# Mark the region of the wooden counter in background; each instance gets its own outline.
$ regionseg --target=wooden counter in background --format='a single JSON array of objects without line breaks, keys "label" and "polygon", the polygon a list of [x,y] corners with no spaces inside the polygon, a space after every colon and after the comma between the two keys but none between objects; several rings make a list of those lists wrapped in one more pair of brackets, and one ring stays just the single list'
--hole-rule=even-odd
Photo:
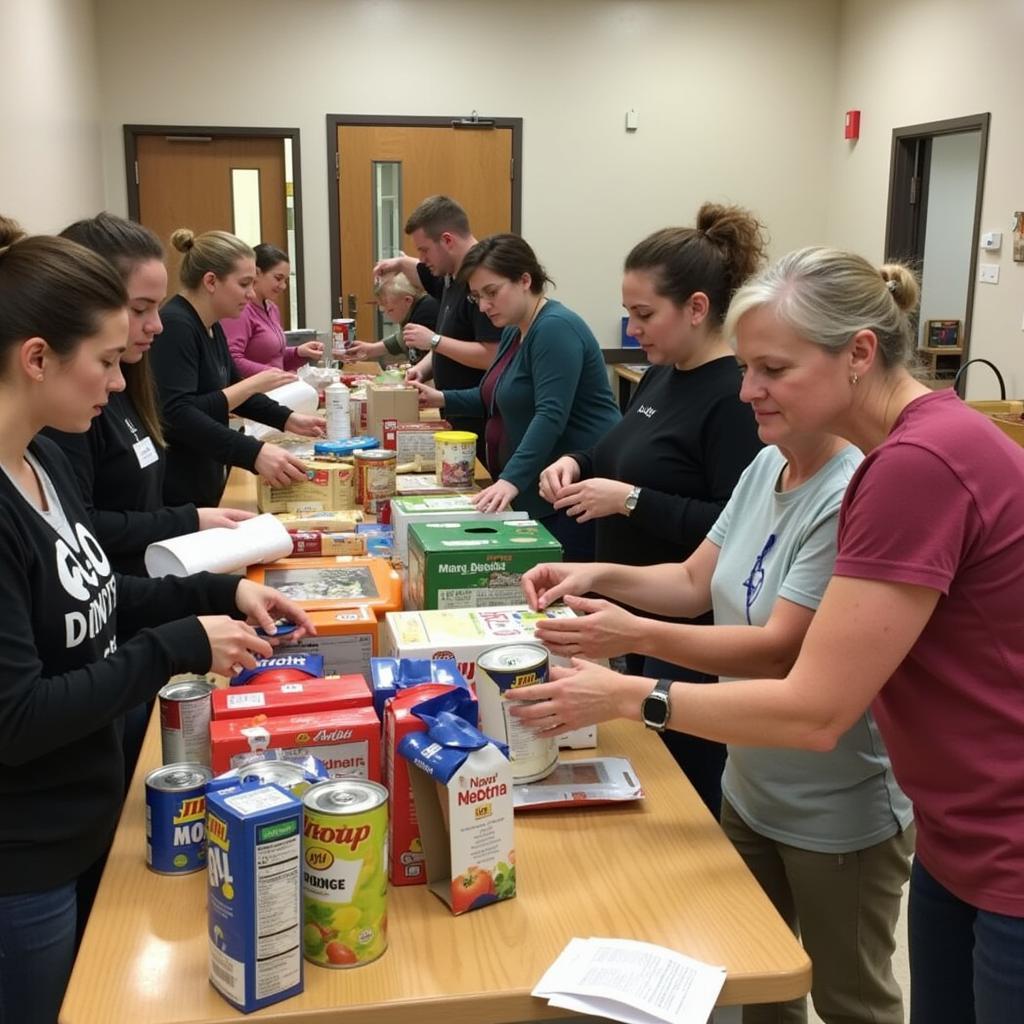
[{"label": "wooden counter in background", "polygon": [[[389,898],[390,948],[379,961],[353,970],[330,970],[305,964],[305,993],[251,1015],[253,1019],[295,1024],[325,1024],[341,1020],[362,1024],[496,1024],[566,1017],[529,992],[571,937],[609,936],[651,941],[728,969],[722,1005],[783,1000],[804,995],[809,989],[810,962],[658,739],[638,724],[618,722],[600,726],[600,753],[630,757],[647,798],[628,805],[583,810],[527,812],[516,817],[516,849],[519,895],[513,900],[456,918],[424,887],[392,888]],[[160,763],[159,721],[153,717],[61,1013],[61,1024],[218,1024],[245,1019],[209,985],[206,927],[206,874],[162,877],[146,869],[144,775]],[[242,473],[233,478],[224,502],[251,507],[254,477]],[[562,754],[576,760],[593,752],[577,751]]]}]

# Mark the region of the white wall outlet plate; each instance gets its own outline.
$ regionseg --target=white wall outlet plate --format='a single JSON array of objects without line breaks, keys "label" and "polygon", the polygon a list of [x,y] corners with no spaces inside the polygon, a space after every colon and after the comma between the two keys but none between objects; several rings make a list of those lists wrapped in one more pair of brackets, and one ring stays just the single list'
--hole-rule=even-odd
[{"label": "white wall outlet plate", "polygon": [[986,263],[980,265],[978,279],[980,282],[985,283],[997,284],[999,279],[999,265],[994,263]]}]

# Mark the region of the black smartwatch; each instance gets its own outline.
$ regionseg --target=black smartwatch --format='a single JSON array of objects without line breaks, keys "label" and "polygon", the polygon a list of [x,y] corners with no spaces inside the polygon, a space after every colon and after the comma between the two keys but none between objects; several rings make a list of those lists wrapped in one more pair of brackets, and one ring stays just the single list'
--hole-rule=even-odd
[{"label": "black smartwatch", "polygon": [[673,681],[669,679],[659,679],[649,695],[643,701],[641,707],[641,714],[644,725],[655,731],[662,732],[667,728],[671,713],[670,690]]}]

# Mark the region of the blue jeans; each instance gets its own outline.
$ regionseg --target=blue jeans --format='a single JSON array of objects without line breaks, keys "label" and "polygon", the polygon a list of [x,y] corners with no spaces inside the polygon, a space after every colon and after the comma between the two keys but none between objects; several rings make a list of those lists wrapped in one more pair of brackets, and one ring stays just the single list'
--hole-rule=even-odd
[{"label": "blue jeans", "polygon": [[74,957],[76,921],[76,883],[72,881],[56,888],[40,892],[0,896],[0,1024],[55,1024],[70,974]]},{"label": "blue jeans", "polygon": [[1024,919],[981,910],[957,898],[929,874],[917,858],[911,873],[908,922],[911,977],[911,1024],[1005,1024],[1024,1021]]}]

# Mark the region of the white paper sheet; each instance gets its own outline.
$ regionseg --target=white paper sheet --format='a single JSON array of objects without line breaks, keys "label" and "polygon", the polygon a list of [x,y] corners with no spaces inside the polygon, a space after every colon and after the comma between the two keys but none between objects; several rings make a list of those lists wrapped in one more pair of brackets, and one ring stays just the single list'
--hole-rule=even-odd
[{"label": "white paper sheet", "polygon": [[186,576],[201,571],[228,573],[256,564],[287,557],[292,552],[292,540],[286,529],[273,515],[263,514],[238,524],[235,528],[216,528],[184,535],[149,545],[145,553],[145,565],[150,576]]},{"label": "white paper sheet", "polygon": [[[316,388],[302,380],[295,380],[266,393],[268,397],[295,412],[306,414],[314,413],[318,407],[319,396]],[[267,441],[281,434],[276,428],[250,420],[245,420],[245,433],[259,440]]]},{"label": "white paper sheet", "polygon": [[573,938],[531,992],[556,1007],[633,1024],[706,1024],[726,978],[725,968],[708,965],[661,946],[629,940],[601,938],[581,939]]}]

